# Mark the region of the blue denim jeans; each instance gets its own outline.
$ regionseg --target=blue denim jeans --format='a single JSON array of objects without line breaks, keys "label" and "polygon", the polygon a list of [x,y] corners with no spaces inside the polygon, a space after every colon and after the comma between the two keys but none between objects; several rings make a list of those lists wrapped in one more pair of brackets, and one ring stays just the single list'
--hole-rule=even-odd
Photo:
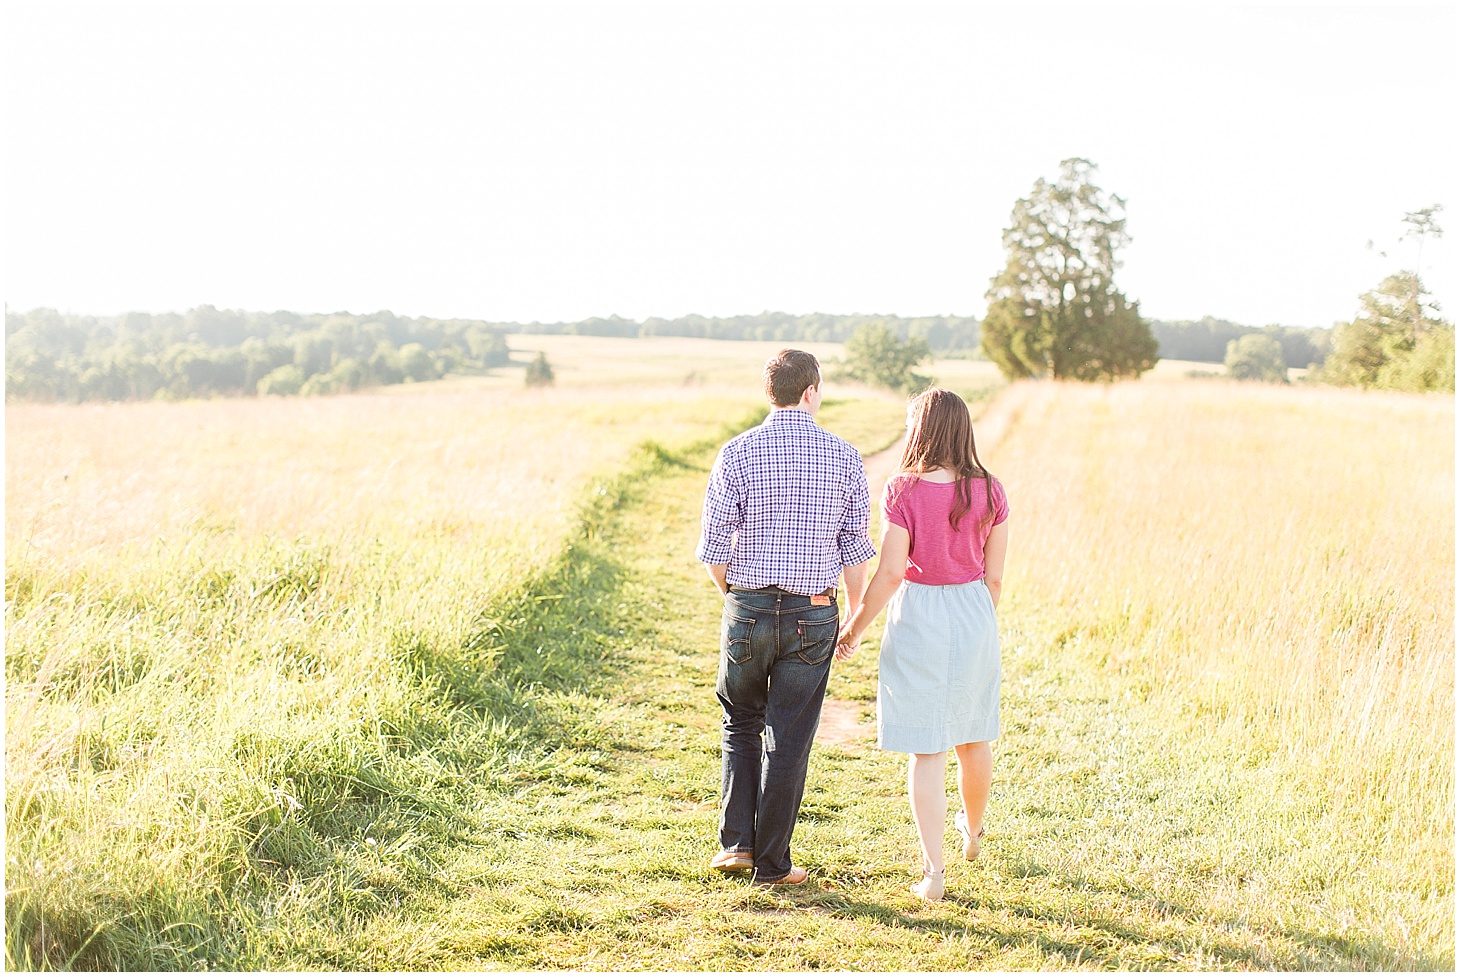
[{"label": "blue denim jeans", "polygon": [[754,875],[757,881],[777,881],[791,870],[790,841],[804,791],[810,751],[818,726],[838,631],[838,605],[814,605],[811,598],[771,588],[752,591],[733,591],[725,597],[716,692],[722,708],[722,782],[720,840],[721,849],[754,853]]}]

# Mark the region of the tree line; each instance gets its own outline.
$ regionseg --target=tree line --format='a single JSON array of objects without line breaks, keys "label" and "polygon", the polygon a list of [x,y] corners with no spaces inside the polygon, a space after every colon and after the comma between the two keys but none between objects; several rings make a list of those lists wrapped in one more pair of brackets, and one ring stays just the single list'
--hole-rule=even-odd
[{"label": "tree line", "polygon": [[[970,316],[911,317],[825,314],[792,315],[776,312],[730,317],[691,316],[635,320],[613,317],[543,324],[401,317],[387,311],[366,314],[223,311],[205,304],[185,313],[75,316],[43,308],[6,315],[6,393],[10,398],[49,401],[115,400],[250,395],[323,394],[441,377],[448,373],[481,373],[510,362],[506,337],[513,333],[635,337],[674,336],[750,341],[805,342],[847,342],[871,328],[879,343],[916,341],[930,355],[982,354],[980,320]],[[1229,339],[1259,330],[1209,318],[1196,322],[1151,322],[1160,356],[1220,363]],[[1322,359],[1328,332],[1269,326],[1261,331],[1281,338],[1290,366],[1304,366]]]},{"label": "tree line", "polygon": [[[901,340],[920,339],[930,353],[975,353],[982,357],[980,318],[955,316],[909,317],[886,315],[812,313],[800,316],[768,311],[757,314],[728,317],[685,316],[672,319],[653,317],[640,321],[616,316],[591,318],[576,322],[495,324],[508,333],[574,335],[629,338],[671,336],[725,340],[844,343],[871,327],[883,343],[887,332]],[[1277,337],[1291,366],[1302,368],[1323,360],[1328,350],[1329,329],[1270,325],[1259,328],[1207,317],[1193,321],[1150,320],[1150,328],[1158,344],[1157,358],[1223,363],[1228,341],[1243,335],[1259,332]]]},{"label": "tree line", "polygon": [[6,395],[12,398],[48,401],[115,400],[252,395],[327,394],[367,387],[437,379],[448,372],[481,373],[510,361],[504,329],[482,321],[400,317],[386,311],[365,315],[232,311],[203,305],[184,313],[132,313],[111,317],[63,315],[48,308],[6,314]]},{"label": "tree line", "polygon": [[637,321],[614,316],[573,322],[517,323],[461,319],[408,318],[384,311],[364,315],[222,310],[206,304],[183,313],[76,316],[41,307],[24,313],[6,312],[6,396],[17,400],[72,401],[334,393],[366,387],[436,379],[450,373],[481,373],[510,362],[506,336],[511,333],[633,337],[673,336],[790,342],[844,342],[862,327],[876,321],[902,339],[916,338],[935,352],[975,351],[980,338],[977,318],[950,316],[918,317],[816,314],[796,315],[774,312],[722,318],[693,315]]},{"label": "tree line", "polygon": [[[1096,186],[1093,162],[1065,159],[1055,180],[1037,179],[1030,196],[1017,200],[1004,238],[1007,265],[990,283],[986,318],[763,313],[725,318],[697,316],[637,321],[616,316],[572,322],[518,324],[400,317],[391,313],[310,315],[227,311],[204,305],[183,314],[75,317],[44,308],[6,316],[6,396],[47,400],[331,393],[367,386],[436,379],[448,372],[481,372],[510,362],[505,335],[513,332],[618,337],[678,336],[710,339],[847,343],[846,375],[908,391],[927,381],[912,370],[931,355],[976,351],[996,364],[1005,376],[1099,381],[1138,377],[1163,357],[1225,364],[1231,377],[1287,382],[1287,369],[1306,367],[1313,382],[1410,390],[1454,390],[1454,326],[1441,318],[1416,272],[1399,272],[1362,297],[1359,315],[1333,330],[1242,326],[1209,317],[1195,322],[1151,322],[1114,283],[1119,250],[1128,244],[1123,199]],[[1406,240],[1441,236],[1436,206],[1405,215]],[[528,382],[551,383],[545,358]]]},{"label": "tree line", "polygon": [[976,317],[943,316],[913,317],[882,315],[812,313],[799,316],[767,310],[758,314],[727,317],[710,317],[693,314],[671,319],[653,317],[640,321],[614,316],[572,322],[513,324],[504,327],[510,332],[619,337],[682,337],[742,341],[811,342],[844,343],[863,327],[874,324],[885,326],[901,339],[920,338],[934,352],[976,350],[980,342],[979,321]]},{"label": "tree line", "polygon": [[1250,335],[1266,335],[1278,344],[1283,362],[1287,367],[1304,368],[1324,362],[1330,350],[1331,330],[1327,328],[1309,328],[1275,325],[1257,327],[1241,325],[1208,316],[1198,320],[1174,321],[1150,320],[1151,331],[1158,344],[1160,358],[1210,363],[1224,363],[1230,343]]},{"label": "tree line", "polygon": [[[1387,276],[1377,287],[1359,296],[1359,312],[1351,321],[1336,324],[1331,334],[1327,356],[1311,365],[1305,379],[1314,383],[1419,392],[1455,390],[1455,325],[1443,319],[1417,271],[1402,270]],[[1225,364],[1229,375],[1236,378],[1288,382],[1283,350],[1272,336],[1249,334],[1229,343]],[[1438,204],[1404,215],[1405,230],[1398,243],[1415,245],[1415,269],[1419,269],[1424,240],[1444,236],[1437,216],[1443,208]]]}]

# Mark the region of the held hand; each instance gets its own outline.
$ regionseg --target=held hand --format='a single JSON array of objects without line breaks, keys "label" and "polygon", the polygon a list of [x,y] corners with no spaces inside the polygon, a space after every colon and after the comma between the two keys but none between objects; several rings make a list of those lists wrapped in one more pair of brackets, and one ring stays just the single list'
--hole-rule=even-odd
[{"label": "held hand", "polygon": [[853,630],[850,620],[843,627],[838,637],[835,655],[836,660],[841,661],[849,660],[857,649],[860,639],[860,633]]}]

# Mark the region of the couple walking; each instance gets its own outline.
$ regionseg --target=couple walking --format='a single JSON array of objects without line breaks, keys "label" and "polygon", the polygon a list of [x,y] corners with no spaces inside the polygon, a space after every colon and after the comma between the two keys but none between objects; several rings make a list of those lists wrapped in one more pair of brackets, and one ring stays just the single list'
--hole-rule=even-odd
[{"label": "couple walking", "polygon": [[[878,664],[878,746],[910,755],[908,785],[913,817],[923,856],[923,877],[911,889],[920,898],[938,900],[944,891],[945,760],[950,748],[956,752],[961,807],[955,819],[966,860],[977,857],[991,778],[990,741],[998,736],[1000,657],[995,615],[1007,542],[1007,505],[1002,487],[978,462],[968,408],[956,394],[934,388],[911,400],[903,456],[881,499],[884,525],[880,562],[870,581],[869,492],[859,452],[813,422],[822,399],[819,363],[808,352],[786,348],[765,364],[765,389],[773,408],[765,422],[724,444],[710,474],[697,555],[724,596],[717,695],[723,710],[720,848],[710,866],[727,874],[751,871],[756,882],[777,886],[804,883],[808,872],[792,863],[790,845],[832,661],[850,659],[870,622],[891,603]],[[840,630],[836,583],[842,576],[852,614]]]}]

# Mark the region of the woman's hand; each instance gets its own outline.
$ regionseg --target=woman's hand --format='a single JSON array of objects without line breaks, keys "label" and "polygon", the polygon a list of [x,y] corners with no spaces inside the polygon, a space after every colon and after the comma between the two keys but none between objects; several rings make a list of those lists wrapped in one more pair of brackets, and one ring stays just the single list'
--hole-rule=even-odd
[{"label": "woman's hand", "polygon": [[903,581],[910,544],[910,535],[907,529],[889,521],[884,523],[881,553],[879,564],[858,605],[840,629],[835,654],[836,661],[848,661],[856,651],[863,634],[881,612]]}]

